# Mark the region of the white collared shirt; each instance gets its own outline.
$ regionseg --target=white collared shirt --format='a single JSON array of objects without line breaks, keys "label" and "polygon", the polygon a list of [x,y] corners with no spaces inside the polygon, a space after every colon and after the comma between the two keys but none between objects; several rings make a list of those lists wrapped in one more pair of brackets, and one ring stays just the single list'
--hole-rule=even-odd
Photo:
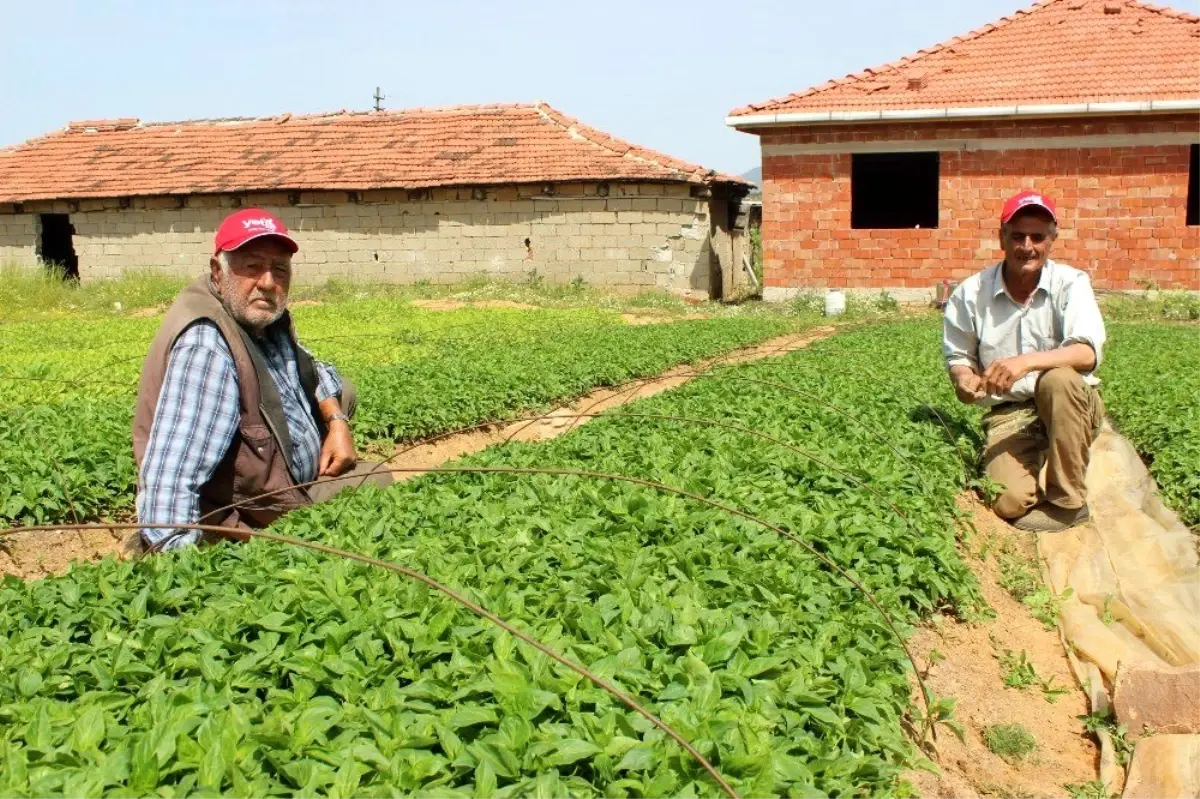
[{"label": "white collared shirt", "polygon": [[[954,291],[945,308],[943,336],[943,352],[948,368],[960,365],[971,366],[981,373],[994,361],[1035,351],[1047,351],[1075,343],[1087,343],[1094,349],[1098,369],[1106,336],[1102,318],[1087,273],[1049,259],[1042,269],[1037,287],[1025,305],[1018,304],[1008,292],[1002,277],[1003,261],[968,278]],[[1005,402],[1030,400],[1033,396],[1039,372],[1031,372],[1017,381],[1006,395],[992,395],[978,400],[976,404],[989,406]],[[1094,386],[1100,383],[1091,371],[1083,375],[1084,382]]]}]

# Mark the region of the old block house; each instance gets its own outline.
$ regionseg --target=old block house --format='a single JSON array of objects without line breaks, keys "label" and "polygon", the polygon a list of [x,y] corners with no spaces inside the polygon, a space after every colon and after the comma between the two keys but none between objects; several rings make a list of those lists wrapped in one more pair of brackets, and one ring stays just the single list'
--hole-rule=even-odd
[{"label": "old block house", "polygon": [[299,281],[340,277],[370,281],[454,283],[473,276],[519,279],[531,274],[559,283],[579,279],[593,285],[720,293],[722,278],[732,283],[735,244],[730,228],[749,183],[608,136],[542,103],[302,116],[150,123],[129,119],[71,123],[66,129],[0,151],[0,262],[31,266],[53,261],[83,280],[116,275],[129,268],[151,268],[189,276],[206,268],[214,228],[231,209],[258,205],[281,217],[302,243],[295,262]]},{"label": "old block house", "polygon": [[1045,0],[984,27],[895,61],[784,97],[741,107],[731,112],[726,124],[761,138],[763,182],[764,296],[781,300],[806,289],[831,287],[882,290],[912,301],[931,296],[940,280],[958,280],[999,259],[998,218],[1004,199],[1021,189],[1036,188],[1056,200],[1063,221],[1053,257],[1088,271],[1099,289],[1200,289],[1200,193],[1197,189],[1200,119],[1200,17],[1134,0]]}]

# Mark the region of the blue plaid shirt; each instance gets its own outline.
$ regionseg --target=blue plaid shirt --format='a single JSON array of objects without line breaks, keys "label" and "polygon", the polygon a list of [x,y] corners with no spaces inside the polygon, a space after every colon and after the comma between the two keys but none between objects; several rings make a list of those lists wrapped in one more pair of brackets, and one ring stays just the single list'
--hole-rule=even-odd
[{"label": "blue plaid shirt", "polygon": [[[210,479],[232,444],[240,421],[239,381],[233,356],[217,325],[204,319],[189,326],[173,345],[140,474],[137,512],[140,523],[195,523],[199,517],[199,488]],[[300,382],[295,353],[285,330],[276,327],[271,336],[258,340],[267,368],[278,389],[291,439],[291,452],[287,455],[293,475],[298,482],[310,482],[317,477],[322,440]],[[144,527],[140,532],[146,544],[165,550],[195,544],[201,535],[199,531]],[[319,402],[341,393],[342,383],[334,367],[317,361]]]}]

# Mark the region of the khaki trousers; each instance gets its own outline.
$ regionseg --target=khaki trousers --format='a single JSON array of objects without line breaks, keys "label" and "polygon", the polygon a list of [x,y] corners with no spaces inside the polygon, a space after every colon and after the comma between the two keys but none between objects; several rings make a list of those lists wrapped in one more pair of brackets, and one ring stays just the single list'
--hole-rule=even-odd
[{"label": "khaki trousers", "polygon": [[1044,461],[1046,467],[1045,500],[1064,509],[1078,509],[1086,503],[1085,476],[1090,457],[1090,446],[1098,434],[1104,415],[1103,403],[1097,391],[1085,383],[1078,371],[1062,366],[1045,372],[1039,377],[1033,401],[996,406],[982,419],[986,437],[984,468],[986,476],[1005,487],[993,505],[997,516],[1008,519],[1020,518],[1039,501],[1038,477]]}]

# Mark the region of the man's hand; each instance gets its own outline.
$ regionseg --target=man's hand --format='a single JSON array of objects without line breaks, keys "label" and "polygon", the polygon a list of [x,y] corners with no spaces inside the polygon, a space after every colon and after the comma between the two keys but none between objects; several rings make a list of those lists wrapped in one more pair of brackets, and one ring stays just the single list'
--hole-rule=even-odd
[{"label": "man's hand", "polygon": [[322,445],[319,463],[319,477],[337,477],[353,469],[357,460],[352,434],[347,422],[340,420],[336,420],[329,423],[327,435]]},{"label": "man's hand", "polygon": [[955,368],[953,374],[955,391],[959,401],[965,404],[972,404],[986,395],[983,380],[979,374],[969,367],[964,366]]},{"label": "man's hand", "polygon": [[1017,381],[1029,373],[1032,369],[1028,358],[1022,355],[996,360],[989,365],[982,377],[984,390],[989,394],[999,395],[1006,394]]}]

